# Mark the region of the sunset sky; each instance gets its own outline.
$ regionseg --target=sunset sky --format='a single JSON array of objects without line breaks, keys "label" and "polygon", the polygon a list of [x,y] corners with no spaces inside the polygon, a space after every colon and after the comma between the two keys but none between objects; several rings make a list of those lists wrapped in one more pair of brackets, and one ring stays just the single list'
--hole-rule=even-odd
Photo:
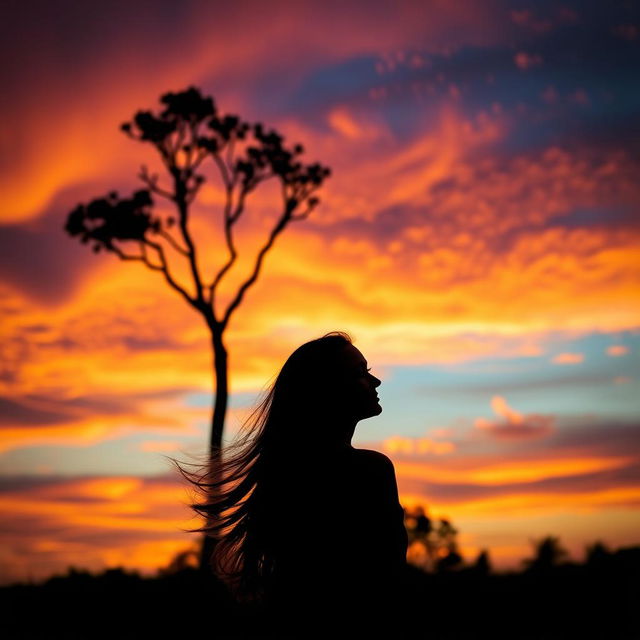
[{"label": "sunset sky", "polygon": [[[515,2],[488,0],[270,2],[114,1],[92,4],[69,1],[5,3],[0,18],[3,86],[0,169],[0,582],[43,578],[72,566],[94,569],[121,565],[152,572],[197,539],[181,530],[197,524],[186,505],[190,497],[164,455],[185,459],[206,449],[213,380],[207,326],[159,274],[82,245],[62,230],[68,214],[76,205],[116,190],[125,195],[143,186],[137,177],[141,164],[161,169],[152,147],[130,140],[118,127],[141,109],[158,109],[159,95],[197,85],[221,110],[264,125],[305,146],[304,160],[332,167],[316,211],[285,230],[228,328],[231,398],[226,434],[230,439],[294,348],[331,330],[348,331],[380,380],[381,416],[360,422],[352,444],[383,451],[394,461],[402,505],[423,505],[434,518],[448,517],[458,529],[462,554],[469,563],[485,548],[498,569],[515,568],[532,553],[532,540],[556,534],[575,560],[583,560],[585,546],[600,539],[612,548],[640,544],[640,83],[640,7],[636,1]],[[249,271],[278,211],[278,192],[267,186],[253,197],[238,230],[239,261],[222,287],[221,300],[229,300]],[[212,275],[227,259],[221,228],[222,183],[211,165],[191,220],[205,271]]]}]

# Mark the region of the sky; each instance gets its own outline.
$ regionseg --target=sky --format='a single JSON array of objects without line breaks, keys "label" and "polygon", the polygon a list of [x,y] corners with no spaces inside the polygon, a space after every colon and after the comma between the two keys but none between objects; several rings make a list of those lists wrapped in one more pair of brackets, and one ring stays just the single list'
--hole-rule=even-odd
[{"label": "sky", "polygon": [[[219,110],[273,128],[305,148],[304,158],[331,167],[317,210],[282,233],[227,330],[231,395],[225,438],[231,439],[291,352],[302,343],[336,329],[348,332],[380,380],[381,416],[359,422],[352,444],[382,451],[394,461],[401,503],[453,521],[465,561],[487,548],[496,569],[518,568],[538,538],[556,534],[577,562],[596,539],[613,548],[640,544],[640,180],[639,110],[640,8],[637,2],[378,1],[262,2],[39,2],[5,1],[0,19],[3,93],[0,145],[0,583],[45,578],[73,566],[96,570],[120,565],[151,573],[198,539],[184,530],[197,524],[188,507],[189,494],[165,456],[187,459],[206,450],[213,381],[209,338],[203,320],[154,272],[104,253],[95,254],[62,231],[72,208],[115,190],[125,195],[143,186],[137,175],[142,164],[161,169],[152,148],[124,136],[118,127],[141,109],[158,109],[160,95],[194,86],[213,97]],[[253,199],[238,227],[239,261],[223,284],[219,300],[229,300],[249,271],[278,211],[277,193],[266,185]],[[204,270],[213,271],[227,260],[221,230],[222,186],[212,166],[191,215]]]}]

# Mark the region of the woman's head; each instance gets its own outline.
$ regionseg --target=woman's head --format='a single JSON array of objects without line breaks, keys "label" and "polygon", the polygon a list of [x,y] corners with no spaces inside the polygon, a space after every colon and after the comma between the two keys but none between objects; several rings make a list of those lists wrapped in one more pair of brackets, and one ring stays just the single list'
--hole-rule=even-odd
[{"label": "woman's head", "polygon": [[353,344],[349,335],[343,332],[332,332],[322,337],[303,344],[292,353],[284,364],[273,385],[271,411],[288,422],[309,425],[327,421],[354,424],[360,420],[380,414],[382,410],[375,390],[381,383],[379,379],[369,373],[366,360],[362,354]]}]

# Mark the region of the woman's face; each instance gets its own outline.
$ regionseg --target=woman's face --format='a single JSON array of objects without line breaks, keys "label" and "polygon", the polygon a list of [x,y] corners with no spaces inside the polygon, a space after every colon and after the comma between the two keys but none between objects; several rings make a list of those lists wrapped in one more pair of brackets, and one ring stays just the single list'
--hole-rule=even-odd
[{"label": "woman's face", "polygon": [[343,351],[344,358],[343,363],[343,369],[340,376],[341,404],[340,410],[343,415],[360,420],[379,415],[382,411],[376,389],[382,382],[369,372],[368,364],[362,353],[354,345],[348,344]]}]

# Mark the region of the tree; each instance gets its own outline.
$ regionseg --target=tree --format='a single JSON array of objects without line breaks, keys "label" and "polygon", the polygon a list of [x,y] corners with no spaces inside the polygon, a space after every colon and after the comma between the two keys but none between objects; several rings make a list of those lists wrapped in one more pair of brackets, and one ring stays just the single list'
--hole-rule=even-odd
[{"label": "tree", "polygon": [[181,550],[174,555],[166,567],[160,568],[158,571],[158,576],[167,576],[193,569],[199,565],[200,550],[196,547]]},{"label": "tree", "polygon": [[434,521],[426,515],[424,508],[419,505],[409,511],[405,510],[405,526],[407,530],[409,546],[409,555],[410,561],[426,570],[434,570],[440,572],[458,567],[464,561],[459,551],[456,538],[458,530],[454,528],[450,521],[446,519],[440,519],[438,526],[434,526]]},{"label": "tree", "polygon": [[568,556],[568,551],[561,546],[559,537],[549,535],[537,541],[532,541],[535,551],[534,558],[522,560],[528,571],[539,572],[547,572],[559,565],[564,558]]},{"label": "tree", "polygon": [[479,553],[473,565],[472,566],[472,570],[477,574],[481,576],[488,576],[491,572],[491,564],[490,557],[488,549],[482,549]]},{"label": "tree", "polygon": [[585,547],[585,561],[587,565],[593,568],[599,568],[605,565],[607,561],[611,558],[612,554],[606,544],[601,540],[597,540]]},{"label": "tree", "polygon": [[[223,338],[232,316],[241,303],[247,291],[257,280],[265,257],[277,238],[291,222],[305,220],[319,202],[315,194],[330,174],[330,169],[317,163],[305,165],[299,161],[304,150],[301,145],[285,146],[283,136],[273,130],[267,132],[261,123],[251,124],[234,115],[221,115],[211,97],[204,97],[197,88],[192,87],[177,93],[166,93],[159,99],[164,107],[160,113],[139,110],[131,121],[121,125],[122,131],[134,140],[151,144],[158,153],[169,178],[163,183],[143,165],[139,177],[146,187],[133,193],[131,197],[120,197],[117,191],[78,206],[69,213],[65,229],[70,235],[92,245],[94,252],[110,251],[123,260],[140,262],[150,269],[161,273],[170,287],[203,318],[210,332],[215,376],[215,387],[209,447],[214,465],[220,455],[228,398],[228,353]],[[264,244],[257,254],[251,274],[240,286],[227,307],[221,310],[215,296],[219,285],[238,257],[232,230],[245,210],[246,200],[258,186],[270,179],[280,182],[282,202],[276,222]],[[204,171],[208,165],[212,165],[224,185],[225,199],[222,215],[228,257],[217,273],[207,280],[202,273],[198,261],[198,249],[190,228],[191,208],[205,179]],[[154,215],[154,196],[172,202],[176,217]],[[186,284],[176,279],[171,260],[185,260],[190,276]],[[204,545],[203,558],[212,550]]]},{"label": "tree", "polygon": [[437,571],[441,572],[458,567],[462,564],[463,560],[462,556],[459,552],[456,537],[458,532],[449,521],[441,518],[437,533],[439,541],[438,559],[436,565]]}]

